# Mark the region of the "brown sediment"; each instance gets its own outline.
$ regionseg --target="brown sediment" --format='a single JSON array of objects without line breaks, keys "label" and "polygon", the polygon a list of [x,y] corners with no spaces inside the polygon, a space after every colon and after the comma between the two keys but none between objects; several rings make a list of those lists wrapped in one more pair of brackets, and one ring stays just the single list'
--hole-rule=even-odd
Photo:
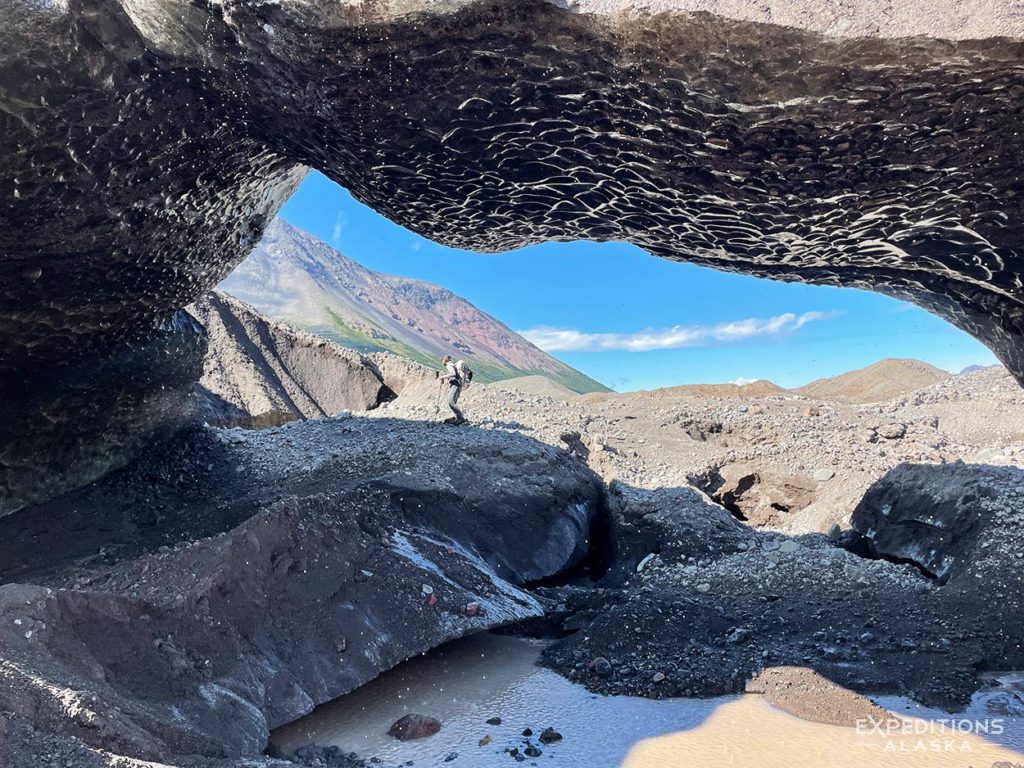
[{"label": "brown sediment", "polygon": [[861,722],[886,722],[895,725],[902,722],[897,716],[872,701],[867,697],[850,690],[828,679],[812,669],[792,666],[771,667],[760,672],[749,681],[746,688],[747,693],[762,694],[769,703],[775,707],[805,720],[828,724],[855,727]]}]

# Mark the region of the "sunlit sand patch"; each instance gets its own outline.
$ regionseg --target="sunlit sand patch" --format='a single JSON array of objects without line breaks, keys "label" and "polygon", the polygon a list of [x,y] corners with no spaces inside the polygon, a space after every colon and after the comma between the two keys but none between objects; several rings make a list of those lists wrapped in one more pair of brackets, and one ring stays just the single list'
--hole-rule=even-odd
[{"label": "sunlit sand patch", "polygon": [[[633,747],[622,764],[624,768],[673,768],[687,766],[710,768],[756,765],[760,768],[863,768],[982,768],[1001,762],[1013,765],[1024,763],[1024,755],[993,743],[988,736],[960,731],[954,726],[943,727],[934,721],[903,717],[896,720],[895,730],[888,730],[884,723],[878,728],[871,719],[851,727],[807,721],[776,709],[760,696],[744,696],[719,706],[699,727],[644,740]],[[972,729],[996,728],[995,722],[966,718]],[[959,715],[949,717],[959,723]]]}]

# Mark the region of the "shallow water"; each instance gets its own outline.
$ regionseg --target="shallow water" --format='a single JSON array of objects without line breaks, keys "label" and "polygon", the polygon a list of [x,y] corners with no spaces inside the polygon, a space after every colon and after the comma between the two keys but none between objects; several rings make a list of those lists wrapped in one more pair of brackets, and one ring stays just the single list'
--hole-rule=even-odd
[{"label": "shallow water", "polygon": [[[536,664],[543,642],[481,633],[406,662],[357,691],[321,707],[307,717],[273,733],[273,744],[286,751],[314,742],[381,758],[388,767],[412,760],[417,767],[442,765],[463,768],[518,765],[504,750],[524,747],[523,728],[531,728],[536,736],[549,725],[565,736],[560,743],[539,746],[543,756],[527,760],[523,765],[649,768],[740,766],[754,764],[762,768],[837,768],[869,765],[875,768],[960,768],[986,766],[1001,760],[1024,764],[1024,719],[991,712],[993,694],[978,694],[969,710],[956,716],[958,720],[986,721],[990,734],[961,733],[936,724],[950,715],[921,708],[901,698],[876,699],[912,725],[913,734],[887,734],[805,721],[771,707],[760,696],[744,695],[705,700],[675,699],[656,701],[631,697],[600,697]],[[385,735],[392,722],[410,712],[436,716],[444,725],[434,737],[403,743]],[[1022,676],[1003,677],[1002,697],[1012,696]],[[495,716],[503,718],[500,726],[488,726],[485,720]],[[486,746],[478,744],[487,735],[492,740]]]}]

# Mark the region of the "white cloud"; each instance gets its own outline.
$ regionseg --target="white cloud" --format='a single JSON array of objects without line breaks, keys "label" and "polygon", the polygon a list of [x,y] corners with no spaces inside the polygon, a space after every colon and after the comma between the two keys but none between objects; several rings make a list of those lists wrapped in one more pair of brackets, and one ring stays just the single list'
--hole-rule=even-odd
[{"label": "white cloud", "polygon": [[756,378],[749,378],[740,376],[733,380],[728,383],[730,383],[739,386],[743,386],[754,383],[760,380]]},{"label": "white cloud", "polygon": [[753,318],[711,325],[677,326],[665,329],[648,329],[633,333],[588,333],[576,330],[547,327],[539,327],[518,332],[544,351],[648,351],[703,346],[735,342],[757,337],[776,336],[792,333],[811,322],[834,318],[841,313],[811,311],[799,315],[788,313],[768,318]]}]

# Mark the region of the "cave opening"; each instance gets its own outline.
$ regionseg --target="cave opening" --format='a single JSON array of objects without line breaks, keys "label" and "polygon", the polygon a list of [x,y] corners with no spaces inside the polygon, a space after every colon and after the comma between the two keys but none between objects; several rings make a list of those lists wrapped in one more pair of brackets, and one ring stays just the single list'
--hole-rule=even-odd
[{"label": "cave opening", "polygon": [[925,578],[940,586],[946,584],[946,578],[934,572],[921,560],[880,551],[870,536],[861,534],[853,529],[845,532],[840,540],[843,548],[859,557],[869,560],[882,560],[898,565],[908,565],[914,568]]},{"label": "cave opening", "polygon": [[584,536],[584,555],[570,567],[551,576],[524,584],[524,588],[533,589],[574,585],[586,587],[599,583],[616,565],[618,555],[616,522],[608,499],[607,490],[603,489],[596,503],[594,511],[590,518],[588,528]]},{"label": "cave opening", "polygon": [[[552,376],[576,391],[606,386],[620,392],[720,383],[749,384],[772,383],[788,390],[885,359],[919,359],[955,372],[971,366],[995,364],[995,357],[980,342],[934,315],[907,302],[861,289],[774,280],[696,265],[650,253],[629,243],[566,238],[499,252],[481,253],[437,243],[376,212],[344,187],[313,171],[290,197],[278,217],[374,274],[395,275],[453,291],[574,371],[548,370],[539,360],[495,355],[484,338],[460,338],[449,328],[425,328],[422,316],[391,317],[377,296],[373,306],[353,308],[329,300],[327,310],[294,309],[304,303],[293,285],[273,279],[275,295],[268,298],[250,256],[223,282],[223,289],[279,319],[287,319],[362,351],[396,351],[424,362],[423,349],[410,348],[410,331],[436,335],[425,361],[436,365],[442,348],[470,359],[484,357],[482,379],[536,372]],[[444,301],[405,284],[397,292],[429,311],[443,311]],[[712,436],[721,425],[695,423],[689,432]]]}]

